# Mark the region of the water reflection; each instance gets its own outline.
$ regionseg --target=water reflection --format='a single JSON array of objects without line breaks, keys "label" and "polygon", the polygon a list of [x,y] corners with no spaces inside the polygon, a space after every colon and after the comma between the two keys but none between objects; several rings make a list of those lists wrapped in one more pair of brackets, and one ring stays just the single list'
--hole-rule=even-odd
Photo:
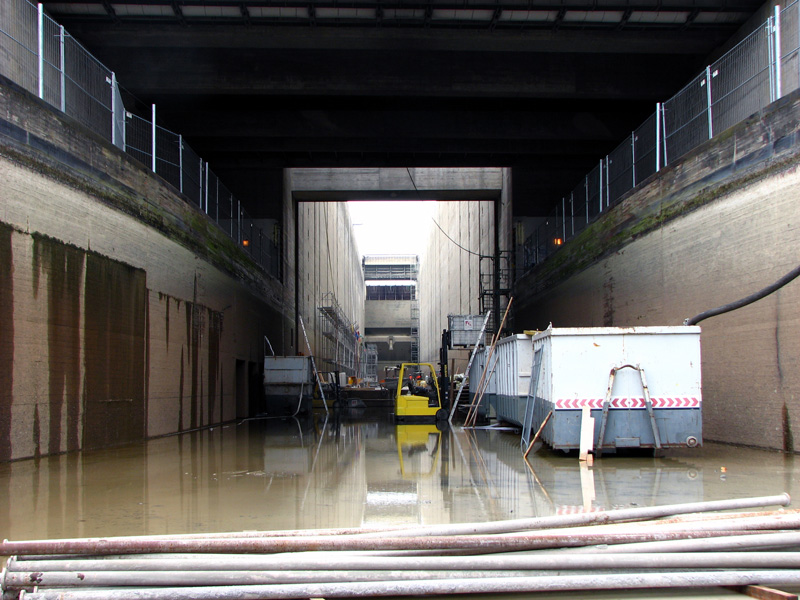
[{"label": "water reflection", "polygon": [[581,466],[576,457],[542,450],[523,461],[517,435],[492,431],[440,430],[430,425],[395,425],[390,414],[361,409],[297,419],[254,420],[122,448],[0,464],[0,522],[0,537],[16,539],[363,526],[385,524],[420,524],[493,520],[612,508],[798,492],[794,458],[775,453],[710,444],[700,449],[671,451],[665,459],[641,455],[603,457],[591,467]]}]

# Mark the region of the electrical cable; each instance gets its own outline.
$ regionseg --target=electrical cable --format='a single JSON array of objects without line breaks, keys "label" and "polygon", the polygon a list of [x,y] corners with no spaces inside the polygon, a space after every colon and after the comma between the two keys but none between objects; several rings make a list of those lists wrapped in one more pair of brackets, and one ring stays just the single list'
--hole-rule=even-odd
[{"label": "electrical cable", "polygon": [[800,264],[798,266],[770,285],[753,294],[741,299],[719,307],[705,311],[693,317],[684,320],[684,325],[695,325],[701,321],[711,317],[726,313],[743,307],[759,300],[776,291],[796,278],[800,275]]},{"label": "electrical cable", "polygon": [[481,258],[491,258],[493,257],[483,255],[479,253],[470,250],[462,246],[454,240],[447,234],[433,217],[431,217],[432,220],[437,227],[445,236],[449,240],[459,248],[464,251],[470,254],[477,256]]},{"label": "electrical cable", "polygon": [[[464,251],[470,254],[477,256],[481,258],[493,258],[490,256],[485,256],[479,253],[470,250],[464,247],[457,242],[447,234],[444,230],[432,216],[431,219],[437,227],[445,236],[449,240],[459,248]],[[406,170],[409,176],[411,182],[414,189],[419,196],[419,191],[416,185],[413,177],[410,172],[410,168],[406,167]]]}]

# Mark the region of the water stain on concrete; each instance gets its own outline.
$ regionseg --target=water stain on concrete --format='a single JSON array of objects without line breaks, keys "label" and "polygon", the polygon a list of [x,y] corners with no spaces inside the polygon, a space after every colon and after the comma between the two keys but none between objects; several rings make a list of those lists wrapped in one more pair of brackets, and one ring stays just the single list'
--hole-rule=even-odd
[{"label": "water stain on concrete", "polygon": [[11,409],[13,384],[14,347],[14,302],[12,238],[13,232],[10,227],[0,224],[0,461],[12,459],[11,425],[12,413]]},{"label": "water stain on concrete", "polygon": [[87,254],[85,293],[85,348],[86,402],[84,421],[84,449],[111,446],[142,439],[145,433],[145,371],[146,305],[147,301],[146,276],[144,271],[98,255]]},{"label": "water stain on concrete", "polygon": [[194,429],[203,424],[200,418],[200,400],[198,388],[198,378],[200,359],[200,349],[204,326],[203,312],[201,307],[194,302],[187,302],[185,311],[186,325],[186,338],[189,349],[190,400],[190,421],[189,428]]},{"label": "water stain on concrete", "polygon": [[608,327],[614,326],[614,277],[607,274],[607,278],[603,285],[603,326]]},{"label": "water stain on concrete", "polygon": [[208,349],[208,386],[209,408],[209,416],[212,421],[222,421],[222,416],[221,395],[220,397],[219,414],[217,414],[217,379],[219,372],[219,361],[220,341],[222,333],[222,314],[208,309],[209,334]]},{"label": "water stain on concrete", "polygon": [[32,441],[34,449],[34,457],[37,458],[41,456],[41,426],[39,408],[38,403],[34,407],[34,412],[32,434]]},{"label": "water stain on concrete", "polygon": [[166,296],[165,321],[165,334],[166,346],[167,350],[169,349],[170,331],[170,297]]},{"label": "water stain on concrete", "polygon": [[176,430],[180,431],[184,429],[184,412],[183,408],[184,388],[184,348],[182,345],[181,350],[180,364],[179,385],[179,391],[178,406],[179,410],[178,415],[178,422]]},{"label": "water stain on concrete", "polygon": [[84,273],[85,251],[39,234],[32,234],[33,251],[34,294],[38,293],[40,282],[44,280],[47,291],[48,401],[49,412],[48,417],[47,452],[52,453],[80,449],[81,405],[81,289]]},{"label": "water stain on concrete", "polygon": [[782,409],[783,439],[783,448],[785,452],[794,453],[794,443],[790,412],[785,402]]}]

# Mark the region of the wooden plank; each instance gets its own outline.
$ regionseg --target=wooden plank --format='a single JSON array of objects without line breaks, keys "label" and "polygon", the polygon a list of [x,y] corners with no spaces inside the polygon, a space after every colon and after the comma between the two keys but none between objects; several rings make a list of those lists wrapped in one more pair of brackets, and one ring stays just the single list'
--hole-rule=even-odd
[{"label": "wooden plank", "polygon": [[541,434],[545,426],[553,414],[552,409],[547,415],[540,426],[535,434],[523,456],[527,458],[528,455]]},{"label": "wooden plank", "polygon": [[579,461],[585,461],[589,460],[589,453],[594,450],[594,420],[591,416],[590,408],[584,405],[581,415],[581,421],[579,449]]},{"label": "wooden plank", "polygon": [[746,586],[732,586],[727,588],[758,600],[798,600],[798,596],[799,595],[763,586],[753,585]]}]

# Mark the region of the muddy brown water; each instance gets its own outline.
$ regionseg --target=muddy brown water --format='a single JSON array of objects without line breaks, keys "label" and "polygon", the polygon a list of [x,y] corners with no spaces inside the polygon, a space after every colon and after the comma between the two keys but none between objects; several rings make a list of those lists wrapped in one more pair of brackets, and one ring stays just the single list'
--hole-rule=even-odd
[{"label": "muddy brown water", "polygon": [[708,443],[703,448],[671,450],[661,459],[645,453],[603,457],[590,468],[581,467],[576,456],[542,449],[529,457],[530,466],[522,458],[518,434],[485,430],[465,431],[458,425],[444,433],[429,425],[395,425],[389,414],[377,411],[353,411],[343,414],[315,415],[300,419],[252,420],[112,449],[78,452],[34,460],[0,463],[0,538],[15,540],[100,536],[368,526],[387,524],[425,524],[497,520],[582,511],[790,493],[800,499],[797,458],[774,452]]}]

